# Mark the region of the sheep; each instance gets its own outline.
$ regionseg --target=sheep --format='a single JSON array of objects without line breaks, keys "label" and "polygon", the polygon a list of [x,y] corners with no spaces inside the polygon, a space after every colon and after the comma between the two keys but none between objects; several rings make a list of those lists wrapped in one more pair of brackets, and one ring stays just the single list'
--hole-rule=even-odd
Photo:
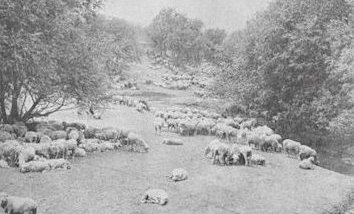
[{"label": "sheep", "polygon": [[40,142],[40,144],[44,144],[51,143],[52,142],[51,138],[47,135],[44,135],[44,134],[40,136],[39,144]]},{"label": "sheep", "polygon": [[242,154],[240,150],[239,145],[235,144],[231,144],[233,145],[229,145],[229,149],[228,156],[226,160],[227,160],[228,164],[236,165],[240,165],[245,164],[245,158],[243,154]]},{"label": "sheep", "polygon": [[258,154],[253,154],[250,160],[251,164],[257,165],[261,165],[264,166],[265,164],[265,158],[262,156]]},{"label": "sheep", "polygon": [[314,157],[310,156],[312,157],[310,157],[307,159],[302,160],[299,164],[299,168],[308,170],[312,170],[315,169],[314,160],[315,162]]},{"label": "sheep", "polygon": [[7,132],[11,134],[15,133],[14,127],[12,125],[8,124],[3,124],[2,126],[1,124],[0,130],[3,131]]},{"label": "sheep", "polygon": [[19,166],[20,166],[25,163],[34,159],[35,155],[35,149],[31,147],[27,146],[25,146],[21,148],[19,154],[18,158],[18,162]]},{"label": "sheep", "polygon": [[185,169],[181,168],[176,168],[178,169],[174,169],[171,173],[172,174],[166,177],[171,181],[176,181],[174,182],[181,181],[188,179],[188,173]]},{"label": "sheep", "polygon": [[18,138],[19,137],[24,137],[27,131],[27,128],[24,123],[22,123],[18,122],[14,124],[13,127],[14,131]]},{"label": "sheep", "polygon": [[49,135],[52,140],[65,139],[67,138],[67,133],[64,131],[54,131]]},{"label": "sheep", "polygon": [[70,162],[64,159],[49,159],[51,160],[46,160],[46,161],[48,164],[51,170],[52,169],[71,169],[71,165]]},{"label": "sheep", "polygon": [[150,203],[162,205],[166,205],[168,202],[168,195],[164,190],[160,189],[147,189],[144,193],[142,197],[141,198],[140,202],[143,203]]},{"label": "sheep", "polygon": [[35,152],[36,155],[47,158],[50,158],[50,145],[52,144],[48,143],[43,143],[39,144],[26,144],[26,145],[31,147],[34,148]]},{"label": "sheep", "polygon": [[[127,137],[127,144],[130,148],[129,150],[135,151],[139,151],[146,152],[149,150],[149,146],[147,144],[142,138],[142,137],[135,133],[131,132],[130,132]],[[138,147],[142,148],[142,150],[141,151]]]},{"label": "sheep", "polygon": [[183,145],[183,143],[181,139],[166,138],[164,139],[163,140],[162,144],[171,145]]},{"label": "sheep", "polygon": [[256,128],[253,129],[253,131],[259,135],[263,135],[268,136],[272,135],[275,132],[272,129],[267,126],[263,125],[265,126],[260,126]]},{"label": "sheep", "polygon": [[87,156],[86,151],[84,149],[80,148],[76,148],[73,155],[75,157],[83,157]]},{"label": "sheep", "polygon": [[319,163],[319,161],[317,159],[317,152],[313,149],[305,145],[300,145],[299,152],[299,156],[301,161],[305,159],[307,159],[311,157],[313,157],[313,161],[317,166]]},{"label": "sheep", "polygon": [[250,160],[252,156],[252,149],[251,147],[246,145],[243,145],[239,147],[240,151],[243,155],[245,159],[245,165],[249,166],[250,164]]},{"label": "sheep", "polygon": [[28,131],[25,135],[25,141],[29,143],[37,143],[39,139],[38,133],[30,131]]},{"label": "sheep", "polygon": [[21,146],[19,142],[15,140],[8,140],[3,143],[0,143],[0,159],[7,161],[7,162],[10,166],[14,166],[18,164],[18,157],[22,147]]},{"label": "sheep", "polygon": [[289,155],[298,155],[298,154],[300,150],[301,143],[299,142],[288,139],[285,139],[282,144],[283,144],[283,148],[285,152]]},{"label": "sheep", "polygon": [[46,160],[44,161],[32,161],[25,163],[20,166],[20,171],[21,173],[34,172],[41,172],[50,170],[50,166]]},{"label": "sheep", "polygon": [[[214,148],[220,144],[222,143],[217,139],[216,139],[212,141],[206,146],[204,155],[207,157],[212,158],[214,156],[213,151],[214,153]],[[209,155],[210,153],[210,157]]]},{"label": "sheep", "polygon": [[228,144],[222,143],[218,144],[216,144],[212,149],[212,154],[213,164],[217,164],[217,163],[221,164],[225,164],[228,165],[229,163],[228,156],[229,158],[229,148]]},{"label": "sheep", "polygon": [[18,197],[14,196],[10,196],[6,193],[2,192],[1,194],[0,192],[0,204],[2,208],[3,208],[5,213],[14,214],[36,214],[38,205],[37,204],[33,199],[27,198]]},{"label": "sheep", "polygon": [[264,144],[265,140],[265,135],[256,133],[256,132],[253,131],[249,133],[247,137],[249,147],[250,146],[253,144],[255,148],[260,149],[260,145]]}]

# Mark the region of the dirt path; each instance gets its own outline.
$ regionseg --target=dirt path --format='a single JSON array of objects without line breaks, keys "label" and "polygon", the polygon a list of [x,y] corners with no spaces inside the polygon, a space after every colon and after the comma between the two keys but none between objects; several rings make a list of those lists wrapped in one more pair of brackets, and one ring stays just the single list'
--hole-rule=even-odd
[{"label": "dirt path", "polygon": [[[96,153],[84,158],[73,160],[73,169],[66,171],[56,171],[44,173],[21,174],[15,169],[6,170],[0,168],[0,191],[5,191],[14,195],[31,197],[38,201],[40,205],[38,213],[48,214],[61,213],[170,213],[260,213],[264,214],[285,213],[321,213],[332,205],[341,201],[354,183],[351,178],[334,172],[319,168],[313,171],[305,171],[298,168],[298,160],[288,158],[282,154],[263,154],[268,162],[266,167],[244,167],[240,166],[226,167],[212,165],[203,155],[205,146],[213,137],[183,137],[184,146],[167,146],[161,144],[162,137],[173,134],[165,133],[161,137],[154,134],[151,114],[140,114],[132,108],[122,107],[117,107],[103,114],[103,120],[81,120],[90,125],[100,127],[112,126],[131,129],[141,134],[147,141],[151,147],[151,152],[144,154],[121,152]],[[170,201],[167,206],[149,205],[138,203],[141,194],[148,187],[164,188],[168,193]],[[189,171],[190,177],[187,181],[176,183],[167,182],[165,176],[171,169],[182,167]],[[79,121],[74,112],[60,112],[52,117],[57,119],[69,121]]]}]

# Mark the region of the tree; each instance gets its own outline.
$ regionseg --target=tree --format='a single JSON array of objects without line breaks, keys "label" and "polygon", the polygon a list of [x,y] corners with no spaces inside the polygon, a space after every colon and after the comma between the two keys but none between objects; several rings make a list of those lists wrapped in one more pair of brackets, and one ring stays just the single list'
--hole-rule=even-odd
[{"label": "tree", "polygon": [[[335,67],[332,62],[337,61],[348,42],[342,37],[333,37],[348,28],[348,18],[350,14],[350,7],[345,0],[278,0],[268,6],[267,10],[257,15],[253,20],[249,21],[245,30],[233,34],[231,39],[227,40],[225,50],[229,54],[228,58],[231,62],[224,66],[223,75],[228,77],[228,81],[236,93],[235,97],[250,109],[260,111],[268,111],[269,119],[276,115],[278,119],[277,124],[272,124],[278,131],[286,136],[294,135],[298,138],[303,134],[312,131],[314,135],[319,135],[326,131],[330,120],[338,115],[342,109],[350,106],[348,102],[348,92],[342,79],[334,77]],[[250,91],[244,91],[237,86],[240,82],[240,78]],[[332,28],[337,25],[337,29]],[[339,76],[343,75],[337,72]]]},{"label": "tree", "polygon": [[104,38],[93,35],[90,31],[97,18],[96,11],[101,4],[100,0],[39,0],[35,1],[19,0],[8,1],[0,0],[0,108],[2,120],[6,123],[12,123],[16,121],[26,121],[32,118],[46,116],[71,104],[100,102],[106,98],[110,83],[109,72],[105,63],[113,55],[108,50],[109,45]]},{"label": "tree", "polygon": [[202,30],[203,24],[200,20],[190,19],[170,8],[161,10],[159,14],[154,18],[148,29],[149,38],[151,39],[153,48],[155,53],[165,58],[171,59],[173,64],[177,66],[181,66],[185,63],[190,64],[197,64],[203,59],[204,41]]},{"label": "tree", "polygon": [[221,60],[219,60],[221,53],[222,55],[223,50],[222,46],[227,34],[225,30],[216,28],[217,29],[208,29],[204,31],[205,47],[204,53],[204,57],[207,61],[215,63],[217,63]]}]

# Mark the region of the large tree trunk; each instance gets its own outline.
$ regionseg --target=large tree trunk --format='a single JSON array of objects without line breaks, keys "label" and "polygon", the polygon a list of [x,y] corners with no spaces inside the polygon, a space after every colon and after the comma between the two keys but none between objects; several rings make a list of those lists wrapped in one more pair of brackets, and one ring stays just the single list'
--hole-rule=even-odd
[{"label": "large tree trunk", "polygon": [[6,86],[4,80],[4,73],[5,72],[1,71],[0,78],[0,112],[0,116],[3,122],[6,123],[8,122],[7,114],[6,113],[5,96],[5,88]]}]

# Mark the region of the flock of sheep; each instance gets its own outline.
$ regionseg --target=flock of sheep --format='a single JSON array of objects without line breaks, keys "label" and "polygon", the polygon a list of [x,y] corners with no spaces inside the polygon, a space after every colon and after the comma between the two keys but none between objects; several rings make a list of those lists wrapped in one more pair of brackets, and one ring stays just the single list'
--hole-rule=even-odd
[{"label": "flock of sheep", "polygon": [[137,111],[142,113],[145,112],[149,112],[150,110],[150,108],[148,104],[145,100],[137,100],[127,96],[116,96],[113,98],[114,104],[124,105],[130,107],[134,107]]},{"label": "flock of sheep", "polygon": [[148,151],[149,147],[141,137],[135,133],[130,131],[113,128],[105,128],[101,129],[93,128],[86,128],[85,124],[77,123],[60,123],[53,120],[48,122],[37,122],[29,124],[17,123],[13,125],[5,124],[0,127],[0,167],[4,168],[13,167],[19,167],[20,172],[40,172],[53,169],[62,168],[70,169],[70,162],[66,159],[77,157],[85,157],[86,153],[99,151],[101,152],[119,149],[125,149],[132,151],[144,152]]},{"label": "flock of sheep", "polygon": [[159,111],[155,112],[154,126],[156,134],[161,134],[162,130],[173,132],[183,135],[193,136],[198,134],[201,135],[216,135],[220,140],[217,139],[213,141],[205,148],[205,156],[212,158],[213,163],[226,164],[226,165],[237,164],[244,164],[248,165],[252,163],[262,166],[265,162],[265,158],[258,154],[252,155],[252,148],[260,150],[264,152],[281,152],[283,151],[292,156],[298,156],[302,162],[298,165],[304,169],[313,169],[315,164],[319,164],[316,151],[310,147],[289,139],[282,140],[281,136],[265,125],[261,126],[257,123],[257,119],[253,118],[247,119],[239,117],[231,118],[226,118],[219,114],[205,110],[192,109],[188,108],[175,108],[165,111]]}]

